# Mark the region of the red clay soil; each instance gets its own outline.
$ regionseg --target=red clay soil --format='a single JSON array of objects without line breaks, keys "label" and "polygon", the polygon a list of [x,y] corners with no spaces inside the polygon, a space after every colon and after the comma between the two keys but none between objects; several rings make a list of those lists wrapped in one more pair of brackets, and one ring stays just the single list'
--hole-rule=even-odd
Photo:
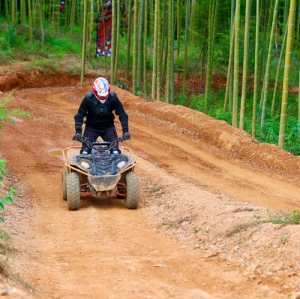
[{"label": "red clay soil", "polygon": [[[196,111],[180,106],[148,101],[115,86],[111,86],[122,101],[129,116],[131,139],[123,144],[131,149],[138,164],[135,169],[140,178],[141,202],[138,210],[126,210],[123,201],[115,198],[99,200],[91,198],[83,200],[79,211],[68,211],[66,202],[62,198],[62,169],[64,164],[60,156],[51,153],[78,143],[72,140],[74,132],[74,116],[85,93],[90,91],[95,74],[86,78],[84,86],[79,86],[80,78],[66,73],[56,74],[8,66],[0,68],[0,103],[9,98],[8,109],[18,108],[30,113],[30,117],[16,116],[14,124],[6,122],[1,130],[0,153],[9,170],[6,183],[19,191],[12,205],[5,207],[3,216],[6,221],[0,228],[10,233],[9,250],[0,260],[6,265],[9,278],[1,276],[1,294],[14,298],[207,298],[238,299],[259,298],[300,298],[300,226],[292,223],[288,217],[297,217],[300,206],[300,158],[271,145],[259,143],[246,133]],[[121,134],[120,124],[116,118],[117,130]]]}]

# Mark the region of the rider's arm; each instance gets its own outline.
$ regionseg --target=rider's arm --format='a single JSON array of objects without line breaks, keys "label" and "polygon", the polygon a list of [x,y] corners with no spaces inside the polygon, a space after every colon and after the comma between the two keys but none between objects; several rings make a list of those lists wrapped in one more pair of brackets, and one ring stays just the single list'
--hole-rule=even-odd
[{"label": "rider's arm", "polygon": [[113,104],[114,102],[114,109],[117,116],[118,114],[120,122],[122,126],[122,129],[123,133],[128,132],[129,132],[128,123],[128,116],[124,109],[124,108],[121,102],[115,93],[111,92],[111,96],[112,95],[114,99]]},{"label": "rider's arm", "polygon": [[88,110],[88,105],[89,103],[87,97],[85,97],[82,101],[79,108],[77,113],[74,117],[75,123],[75,129],[76,133],[82,133],[82,127],[84,119],[84,117],[86,117]]}]

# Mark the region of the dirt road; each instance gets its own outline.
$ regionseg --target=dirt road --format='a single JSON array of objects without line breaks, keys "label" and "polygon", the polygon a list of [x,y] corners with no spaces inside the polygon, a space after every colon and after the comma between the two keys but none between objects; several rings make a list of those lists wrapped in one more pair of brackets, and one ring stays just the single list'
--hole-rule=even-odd
[{"label": "dirt road", "polygon": [[[14,124],[6,123],[1,131],[0,154],[5,160],[10,173],[10,184],[19,191],[14,204],[5,208],[3,229],[7,230],[11,237],[10,246],[13,250],[8,256],[11,272],[18,276],[23,284],[2,278],[2,294],[9,293],[10,298],[187,298],[273,298],[298,298],[300,289],[300,231],[298,225],[284,225],[274,224],[275,220],[283,222],[289,216],[297,217],[300,208],[299,193],[300,158],[280,150],[276,146],[259,144],[246,133],[187,108],[145,100],[117,87],[112,87],[122,101],[129,116],[131,140],[126,142],[126,146],[131,148],[138,163],[135,171],[139,174],[141,185],[141,204],[138,210],[127,210],[121,200],[83,200],[80,211],[70,212],[61,197],[61,172],[63,165],[62,158],[50,153],[77,143],[71,139],[74,133],[73,117],[84,94],[91,89],[92,79],[86,79],[84,87],[80,87],[78,78],[71,78],[64,74],[43,74],[37,71],[19,72],[14,71],[4,72],[2,67],[0,81],[0,101],[10,98],[9,109],[18,108],[30,113],[30,117],[17,116]],[[117,130],[121,134],[120,123],[116,119]]]}]

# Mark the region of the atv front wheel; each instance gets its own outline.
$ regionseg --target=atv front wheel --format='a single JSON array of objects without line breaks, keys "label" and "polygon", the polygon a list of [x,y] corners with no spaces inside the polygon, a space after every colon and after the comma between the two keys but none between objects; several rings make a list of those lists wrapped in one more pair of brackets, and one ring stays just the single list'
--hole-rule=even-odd
[{"label": "atv front wheel", "polygon": [[67,171],[66,166],[64,166],[62,172],[62,196],[63,200],[67,200]]},{"label": "atv front wheel", "polygon": [[139,178],[137,174],[133,172],[128,172],[126,175],[126,191],[125,204],[126,208],[131,209],[137,209],[137,208],[139,204],[140,194]]},{"label": "atv front wheel", "polygon": [[72,172],[67,175],[67,197],[68,209],[71,210],[76,210],[80,209],[80,183],[78,174],[76,172]]}]

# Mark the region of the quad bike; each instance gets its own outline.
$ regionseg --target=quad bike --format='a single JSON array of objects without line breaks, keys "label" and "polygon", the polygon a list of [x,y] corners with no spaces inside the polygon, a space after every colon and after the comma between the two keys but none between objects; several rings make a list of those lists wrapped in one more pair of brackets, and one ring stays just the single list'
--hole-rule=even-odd
[{"label": "quad bike", "polygon": [[81,146],[72,146],[62,150],[62,153],[65,164],[62,171],[62,193],[63,199],[67,201],[69,210],[76,210],[80,209],[80,199],[86,197],[94,197],[98,198],[109,197],[116,197],[125,201],[125,207],[129,209],[134,209],[138,208],[140,196],[139,185],[139,176],[133,171],[137,163],[132,157],[130,148],[121,147],[122,151],[114,151],[117,145],[125,139],[118,137],[114,142],[92,142],[85,137],[80,137],[79,141],[86,144],[90,148],[90,153],[80,153]]}]

